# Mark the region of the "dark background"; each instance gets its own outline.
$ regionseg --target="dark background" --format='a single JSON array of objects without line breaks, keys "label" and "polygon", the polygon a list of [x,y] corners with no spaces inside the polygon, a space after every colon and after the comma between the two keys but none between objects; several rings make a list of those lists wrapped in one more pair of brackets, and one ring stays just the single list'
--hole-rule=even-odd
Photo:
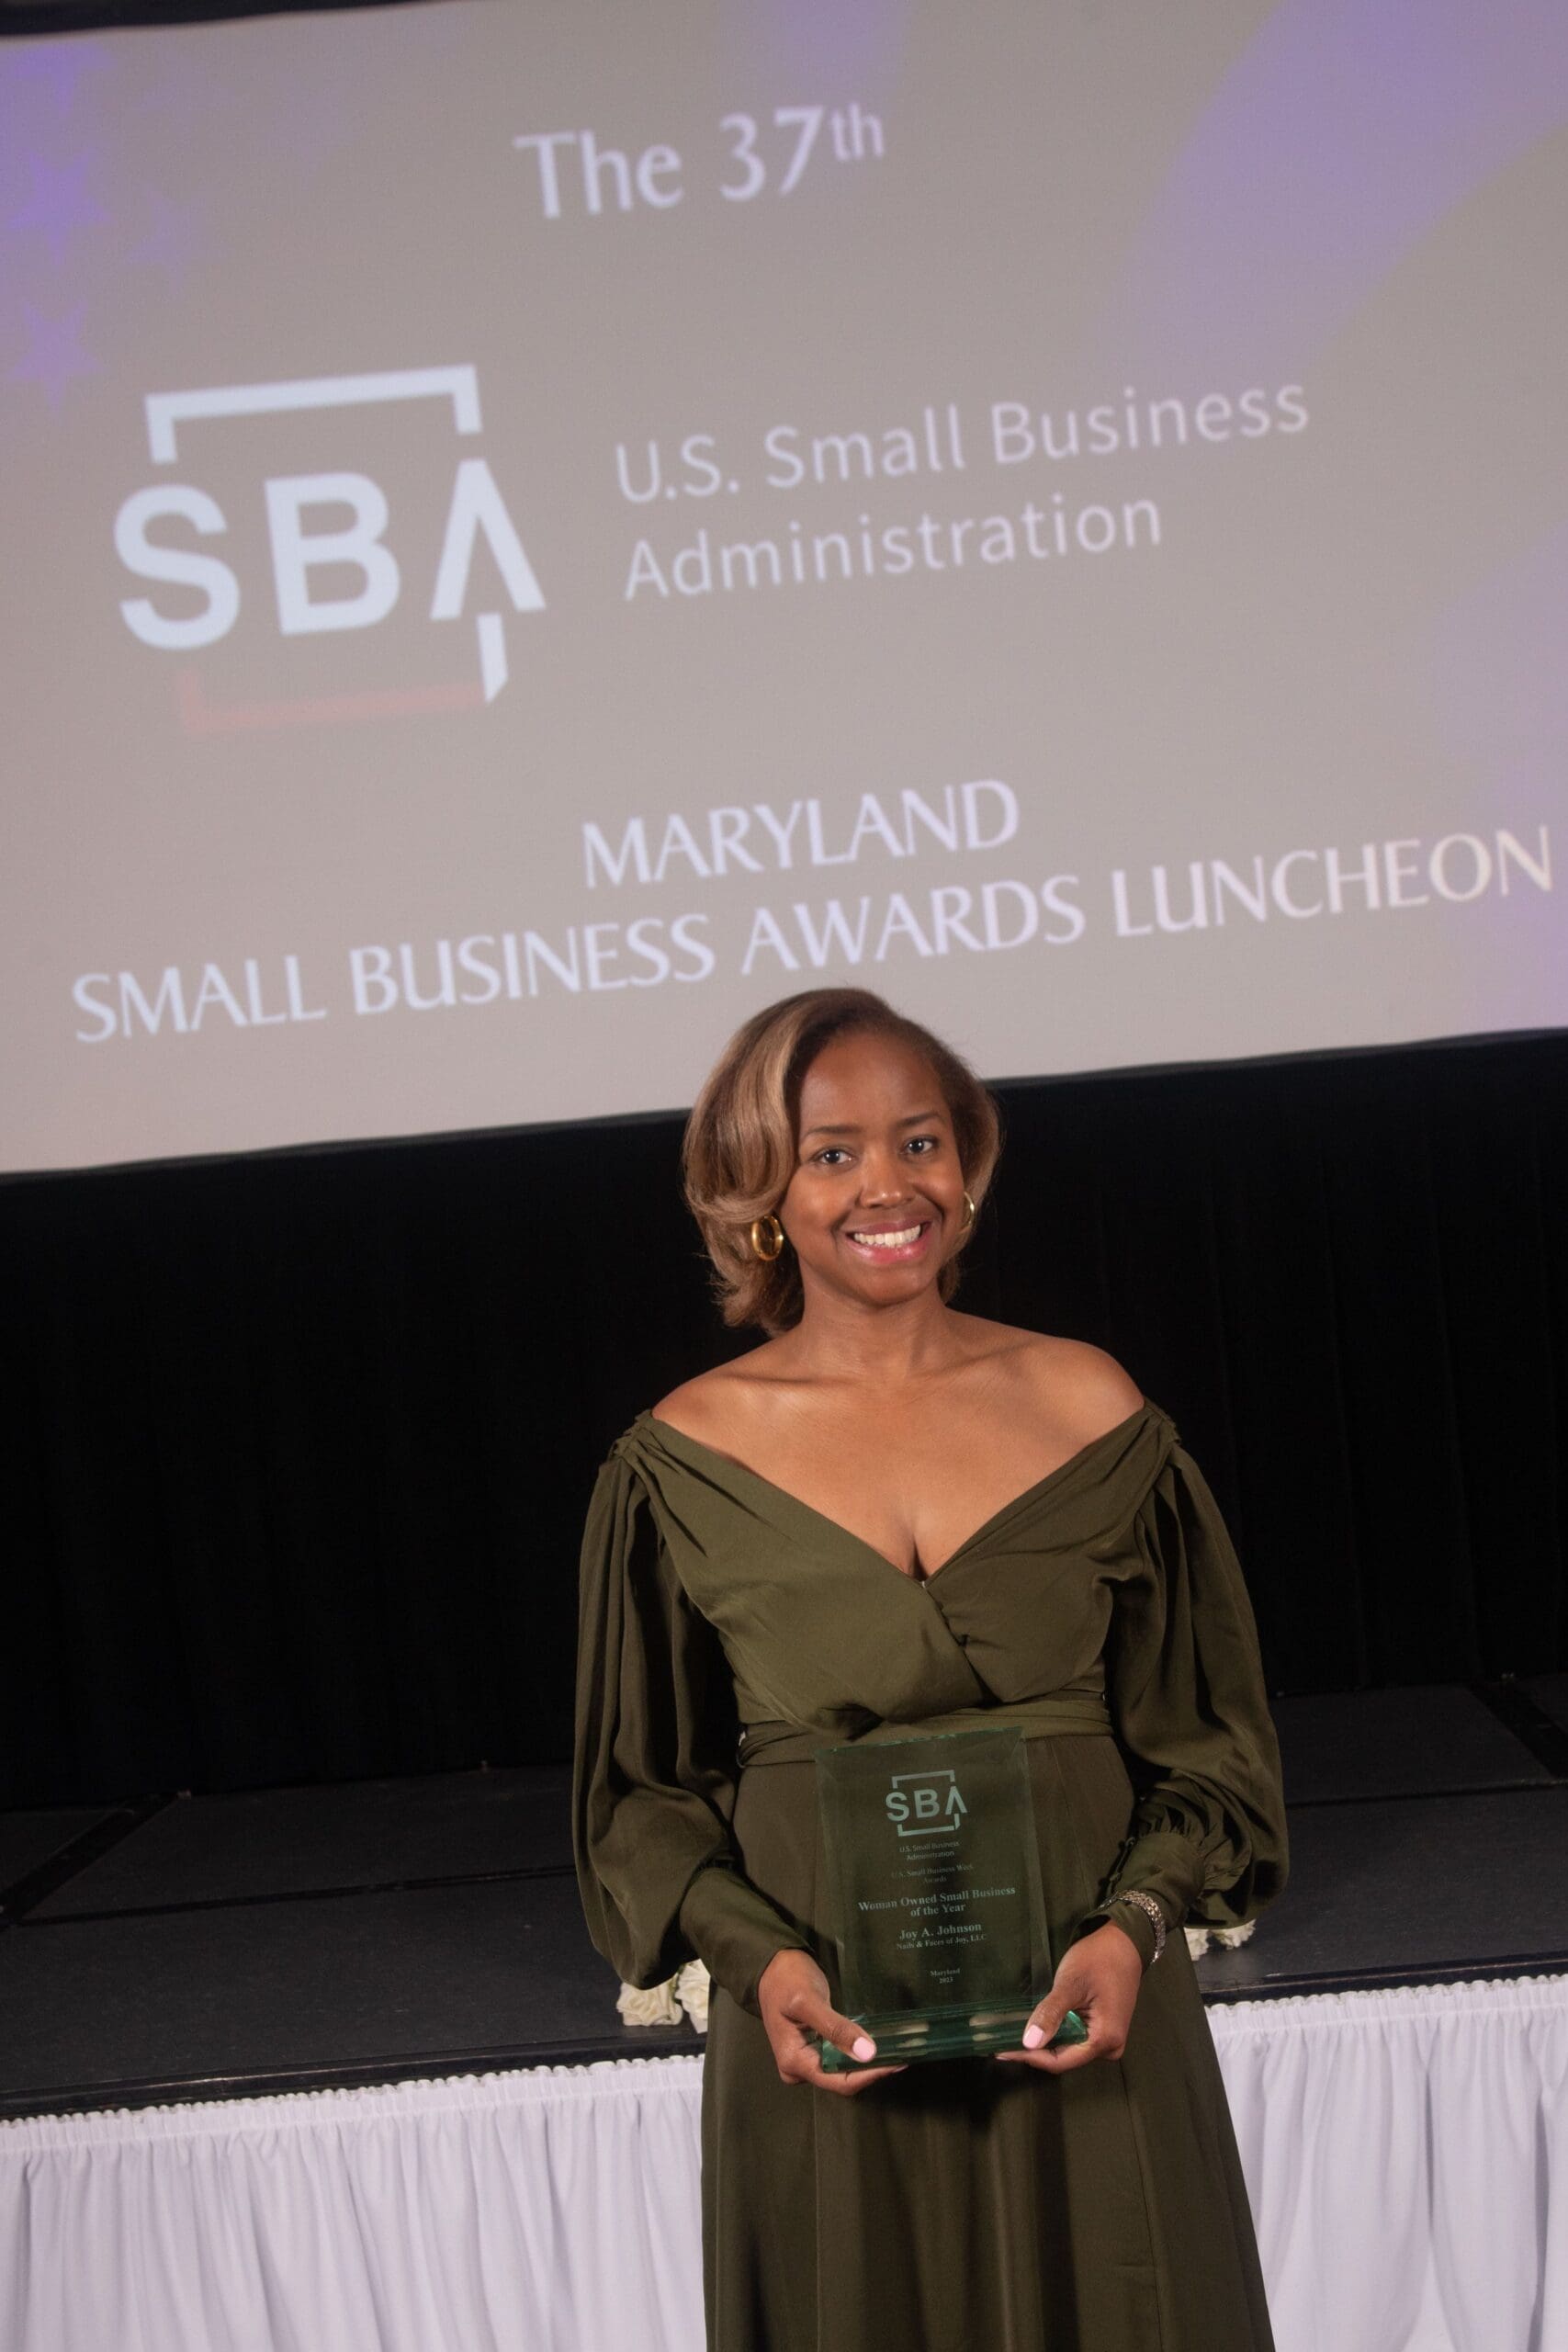
[{"label": "dark background", "polygon": [[[634,1414],[742,1340],[721,1332],[677,1182],[678,1118],[30,1179],[0,1187],[7,1304],[0,1342],[11,1576],[0,1668],[0,1805],[29,1805],[558,1759],[569,1751],[579,1527],[596,1463]],[[1254,1590],[1271,1690],[1297,1692],[1547,1672],[1566,1664],[1564,1395],[1568,1393],[1568,1037],[1557,1035],[1342,1057],[1020,1084],[1000,1090],[1010,1138],[958,1302],[977,1312],[1100,1342],[1174,1416],[1226,1510]]]}]

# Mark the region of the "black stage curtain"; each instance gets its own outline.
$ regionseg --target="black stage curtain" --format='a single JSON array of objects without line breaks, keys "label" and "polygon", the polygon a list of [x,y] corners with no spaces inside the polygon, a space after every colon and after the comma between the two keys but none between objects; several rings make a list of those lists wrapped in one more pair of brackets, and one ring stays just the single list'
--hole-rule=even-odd
[{"label": "black stage curtain", "polygon": [[[675,1119],[27,1180],[0,1188],[11,1304],[4,1327],[12,1569],[1,1686],[0,1804],[32,1804],[560,1758],[569,1747],[578,1529],[592,1476],[609,1442],[640,1408],[739,1341],[721,1334],[677,1187]],[[1272,1687],[1288,1692],[1544,1670],[1563,1665],[1568,1037],[1554,1036],[1005,1088],[1010,1144],[960,1303],[1106,1345],[1177,1419],[1230,1517],[1254,1589]]]}]

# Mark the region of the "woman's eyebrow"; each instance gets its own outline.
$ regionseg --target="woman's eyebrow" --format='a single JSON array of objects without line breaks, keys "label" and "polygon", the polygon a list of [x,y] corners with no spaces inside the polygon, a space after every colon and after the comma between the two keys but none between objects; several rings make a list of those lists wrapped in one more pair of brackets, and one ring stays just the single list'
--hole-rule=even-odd
[{"label": "woman's eyebrow", "polygon": [[[802,1140],[811,1136],[855,1136],[864,1131],[858,1125],[850,1124],[815,1125],[804,1131]],[[939,1110],[926,1110],[901,1119],[895,1123],[897,1127],[904,1128],[927,1124],[941,1118],[944,1114]]]}]

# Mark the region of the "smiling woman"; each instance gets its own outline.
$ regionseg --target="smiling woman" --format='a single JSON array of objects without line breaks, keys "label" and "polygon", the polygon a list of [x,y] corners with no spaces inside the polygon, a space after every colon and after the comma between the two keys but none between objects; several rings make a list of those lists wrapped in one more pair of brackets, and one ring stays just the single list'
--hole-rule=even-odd
[{"label": "smiling woman", "polygon": [[[697,1956],[713,1976],[704,2103],[704,2232],[709,2352],[859,2352],[882,2342],[1004,2352],[1269,2352],[1269,2326],[1231,2125],[1180,1924],[1235,1925],[1278,1892],[1286,1868],[1279,1768],[1244,1583],[1210,1495],[1167,1417],[1100,1351],[961,1314],[949,1302],[999,1147],[995,1105],[953,1050],[865,991],[818,990],[760,1012],[730,1043],[691,1115],[685,1178],[728,1320],[761,1325],[762,1345],[671,1393],[616,1442],[596,1487],[583,1548],[574,1808],[580,1886],[595,1944],[634,1986],[654,1986]],[[813,1765],[821,1749],[1011,1725],[1022,1734],[1054,1976],[1011,2050],[895,2067],[840,2002]],[[1071,2009],[1088,2039],[1056,2041]],[[853,2066],[824,2069],[825,2044]]]},{"label": "smiling woman", "polygon": [[[920,1192],[930,1213],[940,1195],[944,1214],[922,1217],[927,1240],[935,1230],[938,1290],[949,1299],[960,1279],[957,1259],[991,1181],[1001,1143],[998,1107],[975,1075],[951,1048],[867,990],[839,989],[805,992],[762,1011],[739,1031],[701,1091],[685,1133],[685,1193],[715,1268],[721,1310],[731,1326],[757,1325],[773,1337],[799,1323],[806,1300],[799,1246],[763,1258],[750,1245],[751,1222],[784,1211],[785,1232],[798,1216],[804,1236],[815,1218],[859,1206],[859,1231],[885,1248],[903,1206],[897,1192],[878,1215],[863,1198],[866,1153],[875,1159],[890,1143],[895,1159],[920,1169]],[[856,1080],[869,1055],[872,1092],[861,1093]],[[874,1133],[877,1113],[885,1122],[893,1111],[892,1126]]]}]

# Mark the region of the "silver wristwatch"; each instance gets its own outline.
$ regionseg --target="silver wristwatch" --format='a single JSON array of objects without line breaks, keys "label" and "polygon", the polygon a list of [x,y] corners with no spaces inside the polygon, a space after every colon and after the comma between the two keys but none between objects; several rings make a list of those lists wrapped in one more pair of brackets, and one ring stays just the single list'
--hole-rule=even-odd
[{"label": "silver wristwatch", "polygon": [[1153,1925],[1155,1940],[1149,1965],[1158,1961],[1164,1950],[1167,1939],[1167,1929],[1164,1916],[1156,1900],[1147,1893],[1140,1890],[1123,1890],[1111,1897],[1107,1907],[1116,1904],[1130,1904],[1145,1914]]}]

